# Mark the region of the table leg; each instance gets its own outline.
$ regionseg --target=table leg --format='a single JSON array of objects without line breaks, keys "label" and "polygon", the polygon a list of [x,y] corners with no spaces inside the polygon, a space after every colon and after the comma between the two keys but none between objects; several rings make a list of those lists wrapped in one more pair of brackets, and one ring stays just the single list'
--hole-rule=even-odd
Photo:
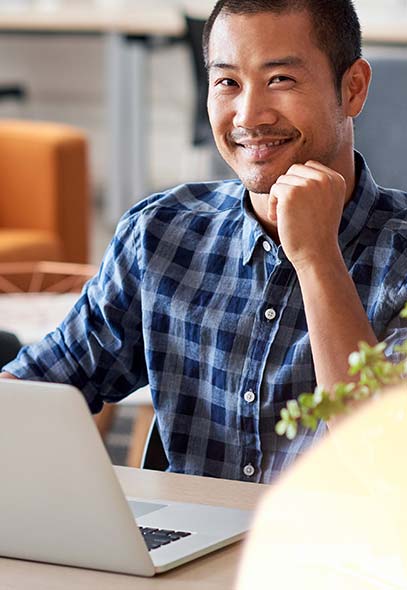
[{"label": "table leg", "polygon": [[148,79],[147,56],[148,49],[144,40],[128,40],[120,33],[107,33],[106,38],[106,69],[107,87],[106,91],[107,101],[107,137],[108,149],[106,211],[106,222],[113,227],[120,217],[129,207],[147,194],[149,185],[148,165],[149,161],[148,146],[149,132],[147,98]]},{"label": "table leg", "polygon": [[136,415],[133,423],[133,427],[130,446],[127,457],[127,465],[130,467],[140,467],[145,445],[146,444],[151,425],[154,415],[154,410],[151,404],[137,405],[135,408]]},{"label": "table leg", "polygon": [[150,186],[150,145],[151,125],[149,105],[151,100],[150,91],[149,64],[150,50],[145,40],[136,40],[132,39],[127,41],[126,46],[125,61],[126,69],[124,97],[126,104],[124,111],[127,115],[124,121],[124,125],[127,134],[126,138],[129,148],[126,152],[124,161],[125,171],[125,202],[128,207],[147,196]]},{"label": "table leg", "polygon": [[101,436],[105,440],[111,429],[112,424],[117,408],[116,404],[104,404],[103,408],[99,414],[94,415],[94,420]]}]

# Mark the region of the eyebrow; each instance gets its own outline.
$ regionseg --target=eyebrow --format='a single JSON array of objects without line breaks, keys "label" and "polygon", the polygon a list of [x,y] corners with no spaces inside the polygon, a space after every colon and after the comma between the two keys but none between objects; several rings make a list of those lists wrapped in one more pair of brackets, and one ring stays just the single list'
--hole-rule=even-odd
[{"label": "eyebrow", "polygon": [[[305,68],[305,64],[303,60],[299,57],[295,56],[287,56],[280,58],[271,60],[266,62],[261,66],[261,70],[266,70],[281,66],[292,66],[301,67]],[[236,65],[230,64],[223,62],[219,62],[213,61],[208,64],[208,71],[215,69],[228,70],[236,71],[240,68]]]}]

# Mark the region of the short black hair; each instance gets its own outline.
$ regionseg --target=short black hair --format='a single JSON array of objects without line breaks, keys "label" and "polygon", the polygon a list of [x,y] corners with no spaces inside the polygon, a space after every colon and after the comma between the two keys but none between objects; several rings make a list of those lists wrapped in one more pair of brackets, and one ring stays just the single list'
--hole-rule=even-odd
[{"label": "short black hair", "polygon": [[315,34],[315,43],[320,50],[327,55],[332,68],[335,86],[339,97],[341,96],[341,87],[343,75],[352,64],[362,55],[361,28],[352,0],[219,0],[205,24],[203,35],[203,48],[205,65],[208,66],[208,52],[210,35],[215,21],[219,14],[255,14],[263,12],[272,12],[278,14],[306,11],[310,16]]}]

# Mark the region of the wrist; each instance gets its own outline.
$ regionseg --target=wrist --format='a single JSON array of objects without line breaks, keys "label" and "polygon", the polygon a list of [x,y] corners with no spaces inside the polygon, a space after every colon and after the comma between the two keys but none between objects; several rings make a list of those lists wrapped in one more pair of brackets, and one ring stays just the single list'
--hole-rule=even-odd
[{"label": "wrist", "polygon": [[314,252],[295,259],[291,261],[294,268],[298,276],[303,275],[303,274],[313,272],[319,275],[329,274],[333,272],[347,270],[343,257],[338,244],[332,247],[321,246],[320,252]]}]

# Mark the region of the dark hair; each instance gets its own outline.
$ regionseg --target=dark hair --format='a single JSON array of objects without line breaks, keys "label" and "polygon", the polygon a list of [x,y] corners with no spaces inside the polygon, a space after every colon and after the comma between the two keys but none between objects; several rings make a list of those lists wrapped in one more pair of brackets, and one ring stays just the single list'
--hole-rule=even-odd
[{"label": "dark hair", "polygon": [[213,25],[219,14],[256,14],[262,12],[272,12],[279,14],[301,11],[307,11],[311,18],[317,47],[326,54],[331,64],[334,77],[334,81],[339,97],[341,89],[342,78],[347,69],[361,56],[361,35],[360,24],[352,0],[219,0],[215,6],[205,25],[202,39],[205,64],[208,66],[208,52],[209,40]]}]

